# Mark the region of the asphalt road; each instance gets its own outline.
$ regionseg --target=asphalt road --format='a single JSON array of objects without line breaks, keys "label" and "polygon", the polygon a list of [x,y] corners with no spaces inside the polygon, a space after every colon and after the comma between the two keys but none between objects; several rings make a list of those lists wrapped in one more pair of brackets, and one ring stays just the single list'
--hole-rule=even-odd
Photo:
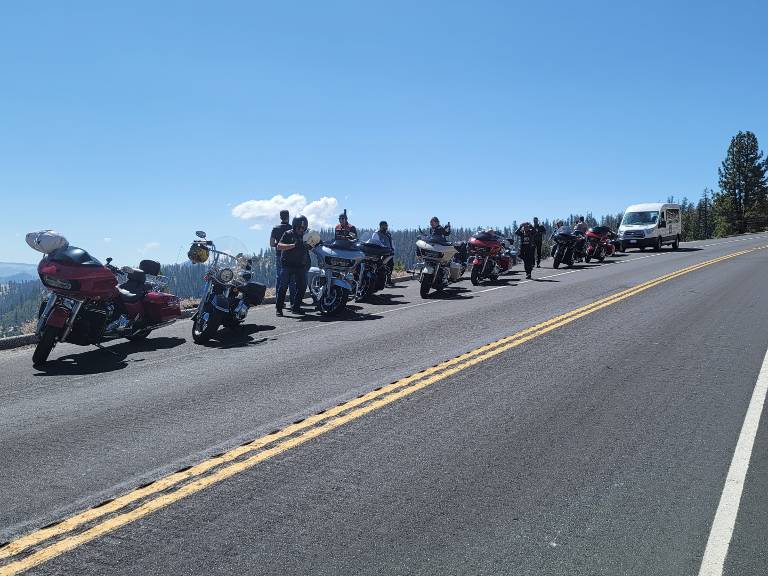
[{"label": "asphalt road", "polygon": [[[768,249],[760,249],[707,266],[626,297],[441,378],[431,384],[318,435],[32,568],[33,574],[670,574],[697,574],[737,440],[768,344]],[[767,236],[686,244],[679,252],[631,252],[601,264],[554,271],[547,262],[527,283],[519,272],[494,286],[472,287],[468,281],[457,284],[446,297],[421,300],[414,282],[396,287],[374,304],[364,305],[342,320],[275,318],[272,306],[253,311],[245,336],[225,334],[209,348],[192,344],[188,320],[159,331],[143,344],[114,343],[108,352],[60,344],[51,355],[56,361],[44,373],[31,367],[31,348],[0,352],[0,542],[17,538],[252,440],[472,350],[644,282],[723,255],[768,244]],[[768,425],[761,419],[725,571],[734,575],[768,574],[768,511],[763,497],[768,487]]]}]

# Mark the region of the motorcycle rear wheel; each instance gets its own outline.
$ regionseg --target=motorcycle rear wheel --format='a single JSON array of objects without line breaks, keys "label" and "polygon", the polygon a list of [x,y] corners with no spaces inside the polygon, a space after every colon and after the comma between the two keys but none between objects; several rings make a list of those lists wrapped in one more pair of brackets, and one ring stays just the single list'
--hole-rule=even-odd
[{"label": "motorcycle rear wheel", "polygon": [[61,328],[50,326],[46,326],[43,331],[38,342],[32,357],[34,367],[35,366],[41,366],[45,364],[50,353],[56,344],[56,338]]},{"label": "motorcycle rear wheel", "polygon": [[433,281],[433,274],[424,274],[422,277],[420,287],[420,296],[424,299],[428,298],[429,294]]},{"label": "motorcycle rear wheel", "polygon": [[[193,341],[198,344],[203,344],[208,342],[217,332],[222,321],[221,314],[208,303],[203,309],[203,313],[196,316],[193,322],[192,329],[192,333]],[[202,318],[207,311],[209,316],[207,322]]]}]

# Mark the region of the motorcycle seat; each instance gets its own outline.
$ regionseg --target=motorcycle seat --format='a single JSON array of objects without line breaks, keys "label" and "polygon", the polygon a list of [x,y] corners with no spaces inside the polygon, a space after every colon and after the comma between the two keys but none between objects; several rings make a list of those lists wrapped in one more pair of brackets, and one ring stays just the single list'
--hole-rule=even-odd
[{"label": "motorcycle seat", "polygon": [[326,245],[327,246],[332,249],[339,250],[354,250],[357,248],[356,243],[348,239],[344,238],[337,238],[333,240],[333,241]]},{"label": "motorcycle seat", "polygon": [[430,244],[444,246],[451,246],[451,243],[444,237],[438,235],[434,235],[429,237],[428,241]]},{"label": "motorcycle seat", "polygon": [[143,298],[143,294],[135,293],[129,291],[122,287],[118,288],[120,300],[125,303],[135,303],[139,302]]},{"label": "motorcycle seat", "polygon": [[389,256],[393,254],[392,250],[386,247],[373,243],[362,243],[360,247],[363,253],[367,255],[378,256]]}]

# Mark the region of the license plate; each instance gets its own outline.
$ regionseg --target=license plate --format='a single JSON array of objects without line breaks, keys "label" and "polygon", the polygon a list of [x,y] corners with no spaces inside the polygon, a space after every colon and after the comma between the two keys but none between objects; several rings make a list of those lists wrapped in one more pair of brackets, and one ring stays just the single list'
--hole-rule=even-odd
[{"label": "license plate", "polygon": [[634,244],[637,243],[637,240],[630,240],[630,243]]}]

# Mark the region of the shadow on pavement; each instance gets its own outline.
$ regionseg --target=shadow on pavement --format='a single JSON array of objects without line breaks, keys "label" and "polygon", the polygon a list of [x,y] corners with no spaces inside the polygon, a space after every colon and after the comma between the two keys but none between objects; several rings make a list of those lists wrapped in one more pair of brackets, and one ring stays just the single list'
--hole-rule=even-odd
[{"label": "shadow on pavement", "polygon": [[127,341],[100,349],[96,348],[90,348],[82,353],[65,355],[47,362],[44,366],[36,367],[38,371],[35,376],[85,375],[110,372],[123,369],[131,362],[143,362],[144,358],[130,360],[129,356],[138,352],[147,352],[170,349],[174,348],[186,342],[185,338],[173,337],[154,337],[150,336],[145,340],[133,342]]},{"label": "shadow on pavement", "polygon": [[464,288],[448,288],[440,292],[430,292],[428,299],[445,300],[464,300],[471,299],[474,297],[465,293],[471,293],[471,290]]},{"label": "shadow on pavement", "polygon": [[252,335],[277,329],[272,325],[267,325],[245,324],[235,329],[227,328],[221,328],[213,338],[202,346],[204,347],[225,349],[243,347],[268,341],[266,337],[258,338],[254,338]]}]

